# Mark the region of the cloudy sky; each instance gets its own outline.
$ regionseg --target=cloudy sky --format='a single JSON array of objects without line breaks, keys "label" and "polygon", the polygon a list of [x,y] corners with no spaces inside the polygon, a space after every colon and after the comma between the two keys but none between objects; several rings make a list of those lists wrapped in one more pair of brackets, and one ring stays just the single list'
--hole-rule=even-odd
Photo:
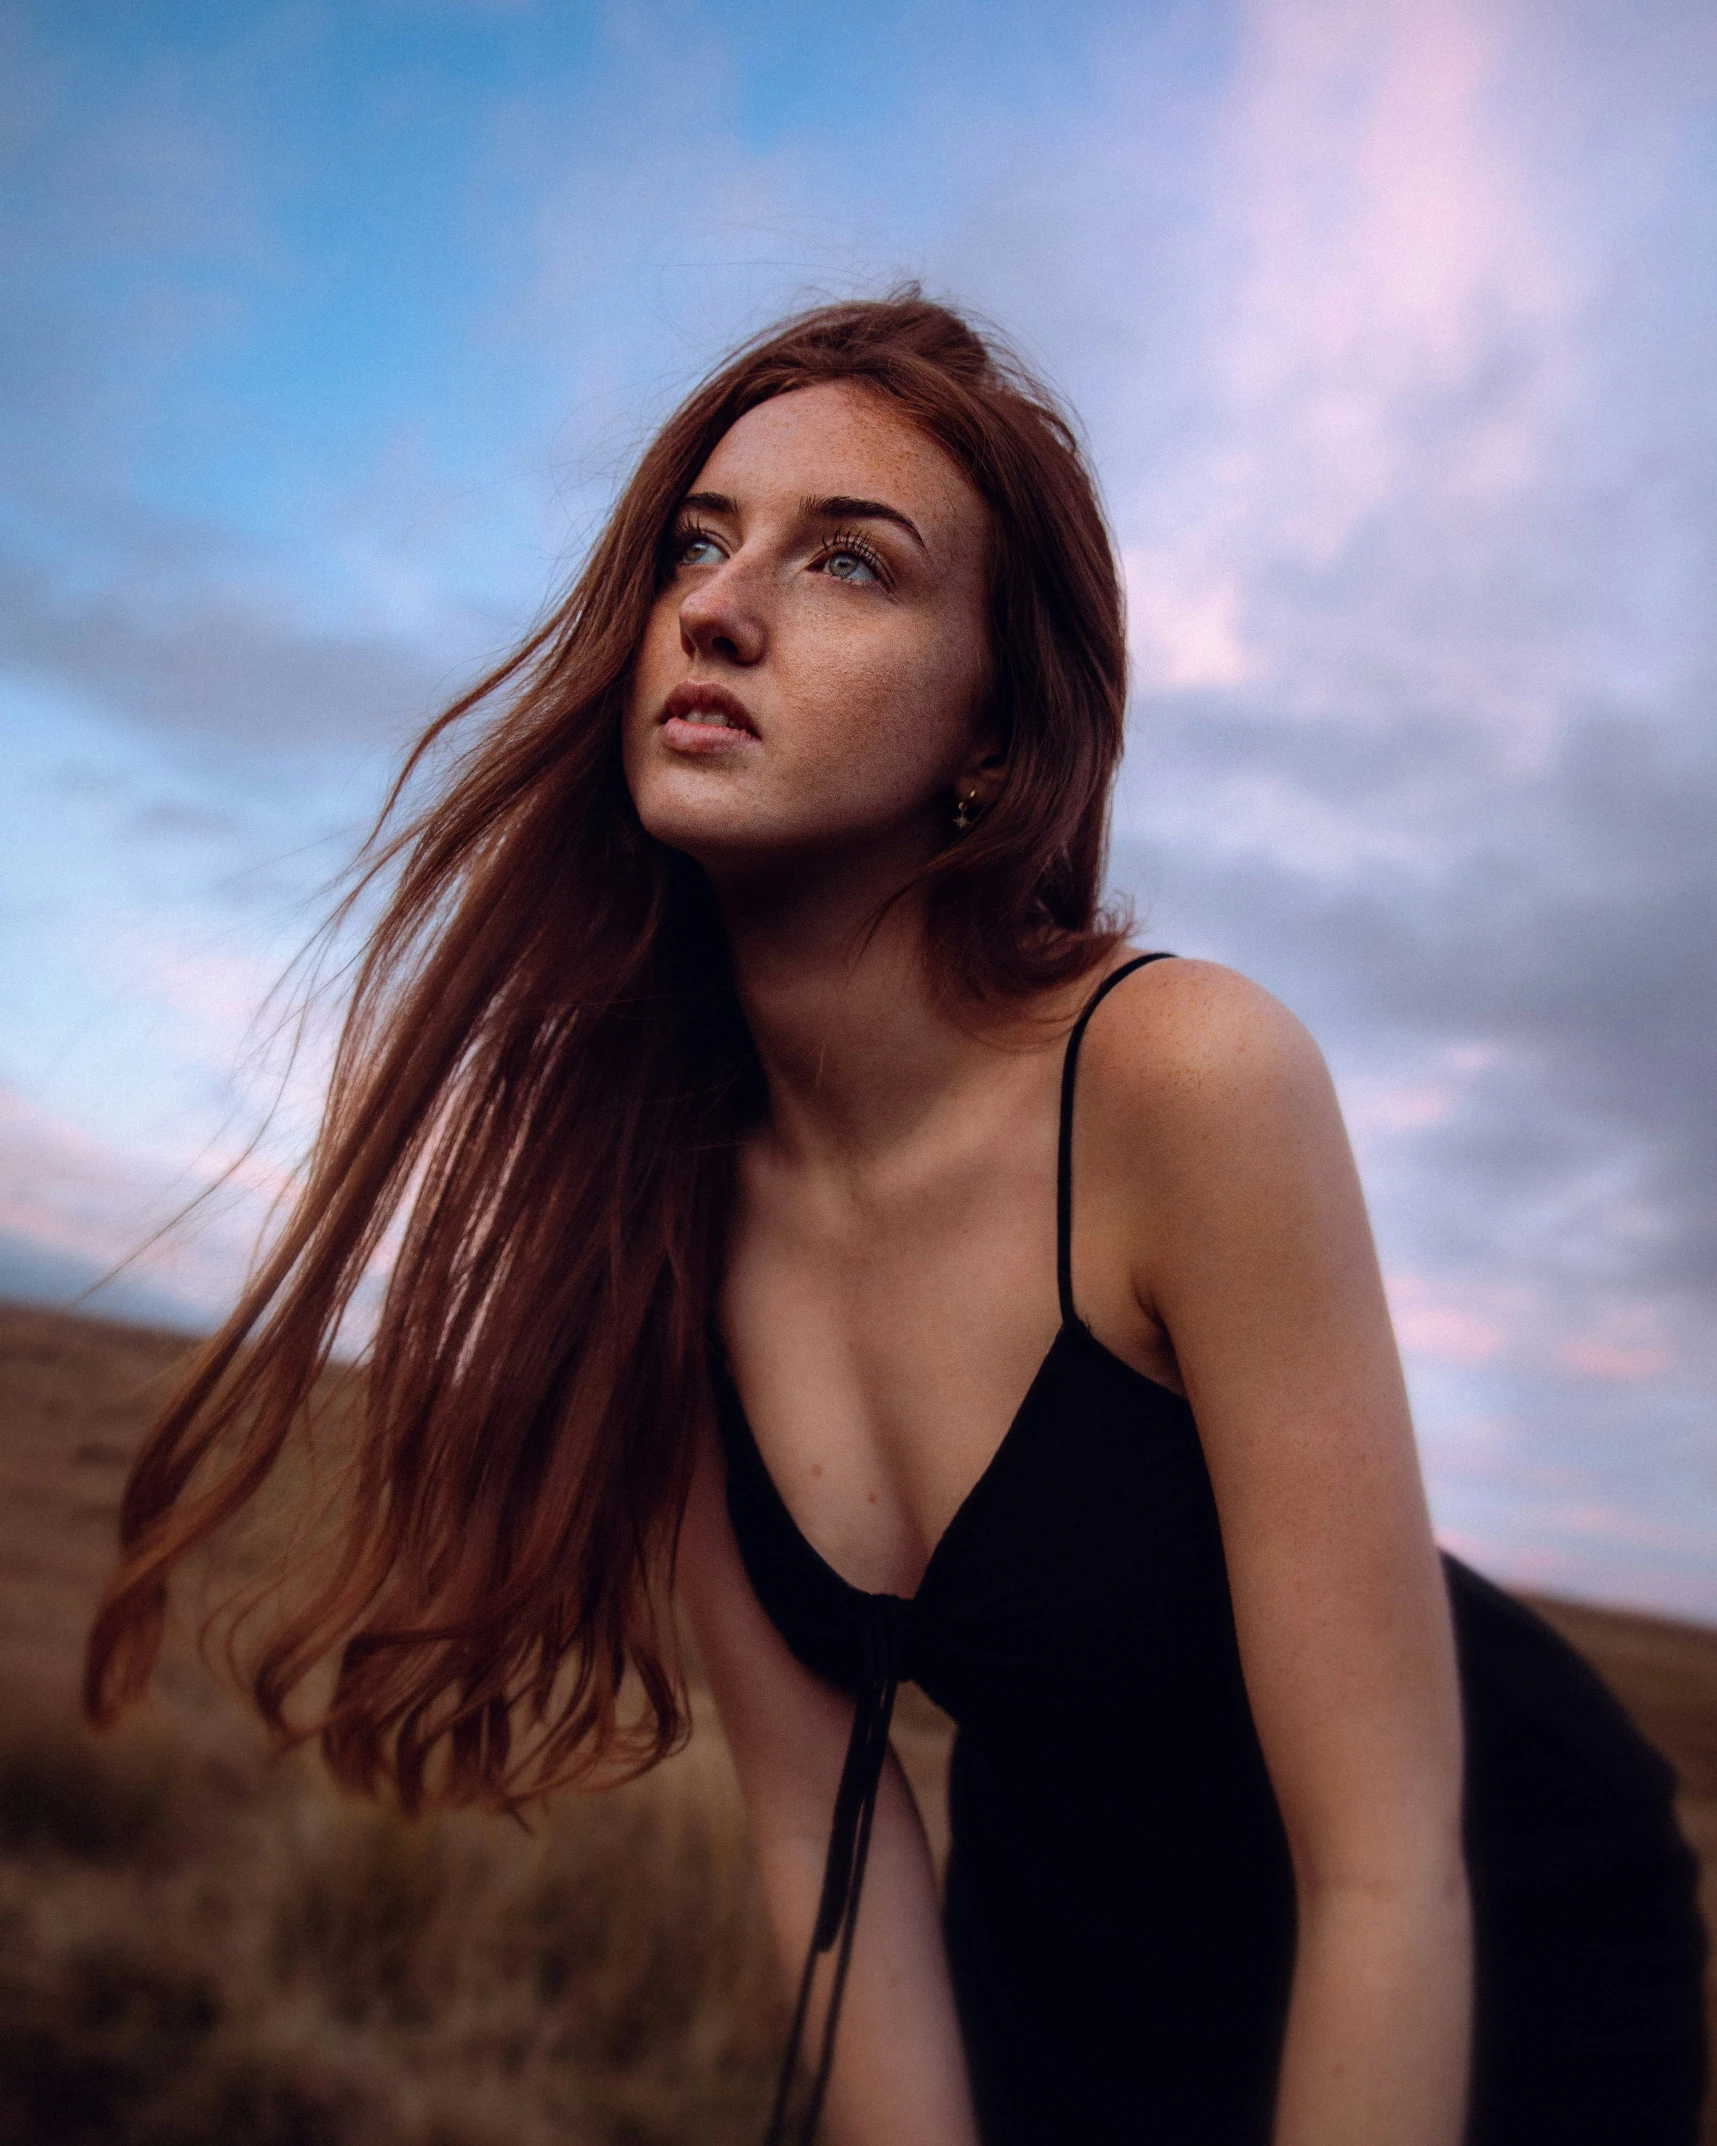
[{"label": "cloudy sky", "polygon": [[[232,1161],[281,1084],[282,1052],[258,1006],[300,943],[410,730],[561,586],[649,425],[727,342],[792,303],[913,277],[1000,320],[1082,414],[1127,564],[1137,688],[1113,865],[1150,941],[1235,962],[1302,1012],[1335,1066],[1371,1195],[1442,1537],[1494,1573],[1568,1593],[1717,1617],[1717,1133],[1712,1114],[1717,804],[1717,19],[1706,0],[1097,0],[577,6],[569,0],[223,0],[122,10],[102,0],[1,5],[0,624],[0,1292],[63,1301]],[[312,1048],[263,1142],[191,1234],[142,1254],[108,1308],[193,1321],[220,1304],[313,1107]]]}]

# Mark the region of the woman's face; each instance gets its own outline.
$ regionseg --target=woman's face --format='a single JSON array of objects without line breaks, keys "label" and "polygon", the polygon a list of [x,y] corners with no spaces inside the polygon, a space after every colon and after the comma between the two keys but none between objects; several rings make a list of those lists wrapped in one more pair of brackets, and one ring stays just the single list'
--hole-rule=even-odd
[{"label": "woman's face", "polygon": [[633,673],[624,740],[626,778],[645,829],[714,869],[748,870],[772,857],[880,846],[915,862],[947,840],[952,788],[989,797],[1001,768],[997,742],[978,727],[987,676],[987,509],[949,457],[872,391],[830,382],[772,398],[735,422],[698,474],[672,529],[666,577],[651,611]]}]

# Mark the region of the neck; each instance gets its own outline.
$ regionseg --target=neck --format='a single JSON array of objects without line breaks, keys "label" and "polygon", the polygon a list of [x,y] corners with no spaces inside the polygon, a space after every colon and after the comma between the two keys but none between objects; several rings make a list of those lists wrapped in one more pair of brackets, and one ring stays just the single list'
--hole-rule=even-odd
[{"label": "neck", "polygon": [[768,1086],[772,1136],[790,1150],[848,1168],[860,1168],[900,1149],[959,1096],[994,1056],[970,1010],[949,1004],[937,991],[927,944],[922,904],[915,894],[903,895],[876,921],[885,901],[910,875],[873,858],[843,869],[838,863],[772,877],[766,886],[726,882],[717,886],[735,979]]}]

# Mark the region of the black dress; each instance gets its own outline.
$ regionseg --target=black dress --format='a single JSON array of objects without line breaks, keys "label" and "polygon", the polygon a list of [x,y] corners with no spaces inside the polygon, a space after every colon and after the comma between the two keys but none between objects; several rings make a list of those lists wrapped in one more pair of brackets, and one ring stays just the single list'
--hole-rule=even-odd
[{"label": "black dress", "polygon": [[[732,1522],[752,1587],[798,1659],[860,1699],[835,1817],[817,1946],[845,1961],[896,1680],[911,1677],[954,1719],[945,1937],[985,2146],[1262,2146],[1267,2140],[1296,1929],[1289,1852],[1244,1691],[1214,1498],[1190,1406],[1107,1351],[1077,1315],[1070,1288],[1071,1122],[1077,1052],[1090,1012],[1134,962],[1106,979],[1069,1038],[1063,1075],[1058,1200],[1059,1331],[994,1458],[944,1532],[912,1600],[859,1591],[836,1574],[799,1532],[763,1463],[718,1349],[715,1374]],[[1475,1906],[1478,2020],[1470,2140],[1489,2146],[1692,2146],[1705,2074],[1700,1979],[1706,1941],[1695,1903],[1696,1864],[1672,1817],[1673,1774],[1584,1661],[1539,1619],[1456,1560],[1447,1559],[1467,1728],[1467,1850]],[[785,2082],[771,2137],[785,2137]]]}]

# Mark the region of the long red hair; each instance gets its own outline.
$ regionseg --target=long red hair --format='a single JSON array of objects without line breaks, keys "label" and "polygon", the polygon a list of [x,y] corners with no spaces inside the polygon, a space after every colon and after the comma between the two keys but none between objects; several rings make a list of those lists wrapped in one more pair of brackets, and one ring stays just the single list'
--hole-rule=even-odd
[{"label": "long red hair", "polygon": [[[337,1530],[302,1589],[244,1656],[241,1674],[267,1723],[287,1736],[289,1703],[321,1664],[335,1671],[316,1725],[335,1775],[366,1790],[391,1782],[408,1810],[431,1798],[512,1808],[556,1786],[642,1770],[684,1733],[684,1698],[667,1596],[698,1426],[708,1407],[706,1350],[736,1143],[762,1106],[761,1079],[701,870],[643,832],[621,773],[621,709],[677,506],[723,433],[762,400],[822,381],[856,381],[881,394],[950,455],[989,506],[992,696],[1009,748],[1005,783],[978,826],[929,861],[918,885],[937,974],[957,998],[1019,998],[1077,975],[1117,936],[1099,909],[1110,788],[1124,735],[1125,625],[1113,551],[1089,471],[1056,403],[995,341],[912,290],[885,301],[830,305],[789,320],[739,350],[680,406],[648,448],[565,602],[515,653],[437,720],[413,752],[361,870],[388,898],[360,963],[304,1188],[228,1321],[201,1350],[133,1465],[120,1512],[121,1557],[88,1639],[85,1708],[104,1723],[141,1694],[158,1654],[173,1566],[244,1507],[315,1416],[315,1393],[360,1280],[392,1242],[391,1271],[360,1374]],[[478,710],[493,714],[403,826],[405,786]]]}]

